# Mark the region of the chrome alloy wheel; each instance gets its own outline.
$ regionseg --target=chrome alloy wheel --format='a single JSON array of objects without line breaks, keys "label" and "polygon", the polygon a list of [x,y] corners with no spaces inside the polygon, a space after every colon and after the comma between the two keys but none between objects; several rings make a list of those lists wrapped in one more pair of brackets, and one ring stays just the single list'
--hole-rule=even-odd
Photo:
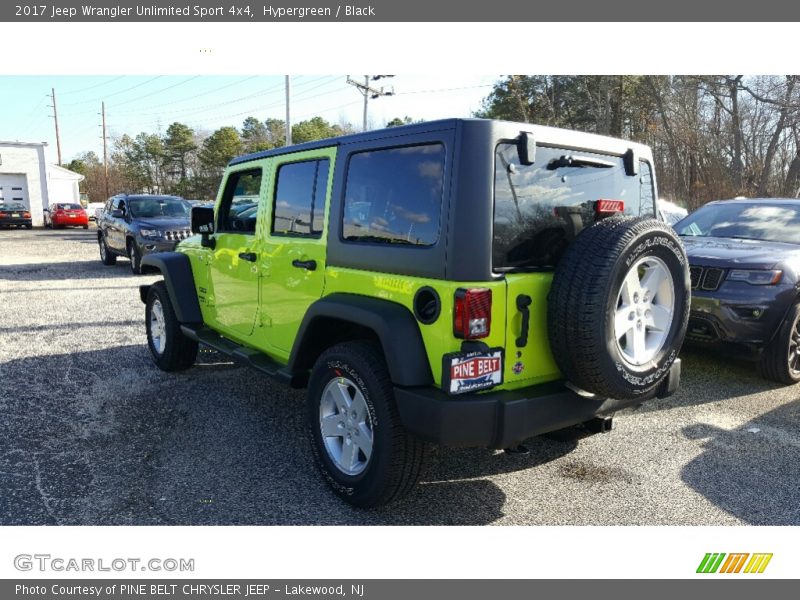
[{"label": "chrome alloy wheel", "polygon": [[618,351],[625,361],[636,367],[642,366],[655,358],[666,342],[674,316],[676,296],[672,277],[665,263],[659,258],[649,256],[638,260],[630,269],[624,279],[618,295],[614,316],[614,333]]},{"label": "chrome alloy wheel", "polygon": [[328,455],[335,466],[343,473],[350,476],[358,475],[366,469],[372,454],[374,437],[372,424],[365,398],[354,382],[345,377],[335,377],[325,387],[321,396],[319,415],[319,422],[322,439]]},{"label": "chrome alloy wheel", "polygon": [[152,304],[150,315],[150,338],[154,349],[158,355],[163,354],[166,343],[166,338],[165,321],[163,308],[159,299],[155,299]]}]

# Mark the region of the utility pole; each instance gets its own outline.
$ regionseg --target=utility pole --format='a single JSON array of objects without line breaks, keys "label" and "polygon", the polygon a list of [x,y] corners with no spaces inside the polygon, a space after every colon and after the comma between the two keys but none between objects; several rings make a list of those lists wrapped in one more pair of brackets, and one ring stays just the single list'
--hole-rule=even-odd
[{"label": "utility pole", "polygon": [[290,110],[290,90],[291,86],[290,81],[290,76],[286,74],[285,79],[286,110],[286,122],[285,145],[287,146],[292,145],[292,130]]},{"label": "utility pole", "polygon": [[54,121],[55,123],[55,129],[57,152],[58,164],[60,167],[62,163],[61,146],[60,141],[60,137],[57,113],[56,97],[54,88],[51,88],[51,95]]},{"label": "utility pole", "polygon": [[383,86],[379,89],[370,86],[370,81],[376,81],[385,78],[395,77],[393,75],[365,75],[363,84],[352,79],[348,75],[347,83],[357,88],[364,98],[363,115],[363,130],[366,131],[368,122],[368,99],[377,99],[383,96],[390,96],[394,95],[394,91],[393,87],[390,91],[385,91]]},{"label": "utility pole", "polygon": [[104,101],[101,103],[102,125],[103,149],[104,177],[105,179],[105,192],[106,198],[110,197],[109,188],[108,167],[107,144],[106,122],[105,111],[105,104]]}]

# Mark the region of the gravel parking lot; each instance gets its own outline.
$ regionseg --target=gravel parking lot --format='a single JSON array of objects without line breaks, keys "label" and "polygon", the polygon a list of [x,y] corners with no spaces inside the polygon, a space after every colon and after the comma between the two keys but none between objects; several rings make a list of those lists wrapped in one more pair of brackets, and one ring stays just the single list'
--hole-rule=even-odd
[{"label": "gravel parking lot", "polygon": [[275,524],[733,525],[738,524],[800,525],[800,386],[779,387],[758,378],[752,366],[693,351],[684,352],[683,385],[678,395],[617,415],[613,433],[588,437],[537,438],[529,441],[530,455],[516,456],[480,449],[436,449],[424,481],[406,501],[375,511],[357,510],[335,499],[315,470],[302,424],[303,392],[294,391],[210,352],[202,352],[200,364],[181,375],[162,373],[152,365],[145,343],[143,312],[136,286],[155,277],[133,277],[125,260],[110,268],[99,263],[94,226],[87,230],[0,231],[0,524],[180,524],[184,525]]}]

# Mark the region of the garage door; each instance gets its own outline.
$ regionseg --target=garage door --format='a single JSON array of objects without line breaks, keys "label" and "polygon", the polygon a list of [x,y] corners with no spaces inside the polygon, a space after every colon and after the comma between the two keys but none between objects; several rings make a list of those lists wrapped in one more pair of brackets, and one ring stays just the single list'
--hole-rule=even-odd
[{"label": "garage door", "polygon": [[0,200],[6,203],[15,202],[22,202],[26,207],[30,208],[27,186],[27,181],[25,175],[18,175],[0,174]]}]

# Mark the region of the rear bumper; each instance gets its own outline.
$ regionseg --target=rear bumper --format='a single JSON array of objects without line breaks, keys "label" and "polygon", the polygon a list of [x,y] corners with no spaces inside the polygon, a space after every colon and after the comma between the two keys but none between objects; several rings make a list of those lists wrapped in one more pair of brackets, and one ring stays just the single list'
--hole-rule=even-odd
[{"label": "rear bumper", "polygon": [[624,408],[637,405],[651,398],[671,395],[678,388],[680,377],[680,360],[676,360],[668,376],[656,392],[641,398],[625,401],[581,396],[560,382],[539,385],[519,390],[449,396],[436,388],[395,388],[396,402],[404,427],[420,438],[443,446],[508,448],[528,438],[588,421],[595,417],[608,415]]},{"label": "rear bumper", "polygon": [[32,219],[19,217],[20,218],[7,217],[0,220],[0,226],[9,226],[32,225]]},{"label": "rear bumper", "polygon": [[84,226],[89,224],[89,219],[85,217],[83,218],[77,217],[75,218],[53,218],[52,223],[56,226],[62,227],[65,226]]}]

